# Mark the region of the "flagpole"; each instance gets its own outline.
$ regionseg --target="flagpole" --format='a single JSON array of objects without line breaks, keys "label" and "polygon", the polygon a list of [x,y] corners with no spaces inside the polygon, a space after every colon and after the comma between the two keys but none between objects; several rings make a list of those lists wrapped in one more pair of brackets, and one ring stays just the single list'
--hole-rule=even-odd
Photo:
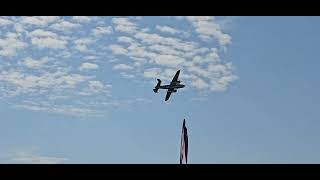
[{"label": "flagpole", "polygon": [[183,164],[184,160],[186,165],[187,164],[188,154],[188,136],[185,120],[184,118],[183,122],[181,135],[180,150],[180,164]]}]

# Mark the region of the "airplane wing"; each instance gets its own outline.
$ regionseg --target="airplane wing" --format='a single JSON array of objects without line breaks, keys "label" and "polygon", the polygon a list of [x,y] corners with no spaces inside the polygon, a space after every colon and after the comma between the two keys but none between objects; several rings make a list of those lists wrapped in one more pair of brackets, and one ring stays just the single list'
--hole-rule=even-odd
[{"label": "airplane wing", "polygon": [[172,92],[171,90],[170,92],[170,88],[167,92],[165,100],[166,101],[169,99]]},{"label": "airplane wing", "polygon": [[180,70],[178,70],[175,75],[171,82],[172,83],[173,82],[177,82],[179,76]]}]

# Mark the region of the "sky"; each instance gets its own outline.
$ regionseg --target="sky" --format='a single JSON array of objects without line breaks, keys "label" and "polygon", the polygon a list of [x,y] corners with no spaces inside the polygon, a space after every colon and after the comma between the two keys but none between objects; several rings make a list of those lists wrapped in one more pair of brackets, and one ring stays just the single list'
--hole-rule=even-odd
[{"label": "sky", "polygon": [[[320,163],[320,110],[320,63],[319,59],[320,45],[320,17],[220,16],[216,17],[204,16],[115,17],[75,16],[71,17],[37,16],[12,17],[0,16],[0,163],[71,164],[87,163],[92,164],[178,164],[182,123],[185,118],[189,137],[188,164],[259,163]],[[186,87],[171,95],[169,101],[165,102],[165,91],[160,89],[158,94],[152,91],[159,77],[164,85],[169,83],[178,69],[182,70],[179,78]]]}]

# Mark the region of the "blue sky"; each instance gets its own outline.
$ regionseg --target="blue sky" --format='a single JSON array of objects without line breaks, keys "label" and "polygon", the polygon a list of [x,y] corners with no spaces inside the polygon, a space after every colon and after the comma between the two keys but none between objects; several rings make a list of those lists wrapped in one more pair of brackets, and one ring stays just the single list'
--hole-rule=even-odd
[{"label": "blue sky", "polygon": [[[189,134],[189,163],[320,163],[320,139],[319,107],[320,103],[319,61],[320,17],[128,17],[83,17],[0,17],[0,163],[128,163],[175,164],[179,162],[179,147],[182,122],[185,117]],[[165,91],[155,94],[152,89],[156,83],[156,78],[161,78],[165,84],[169,82],[177,69],[181,69],[180,79],[187,87],[173,94],[168,102],[164,101]]]}]

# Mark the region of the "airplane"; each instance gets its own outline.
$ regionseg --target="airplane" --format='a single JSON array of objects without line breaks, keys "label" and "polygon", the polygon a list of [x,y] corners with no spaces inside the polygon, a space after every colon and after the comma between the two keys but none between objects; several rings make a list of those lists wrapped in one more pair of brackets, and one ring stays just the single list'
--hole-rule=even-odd
[{"label": "airplane", "polygon": [[170,84],[168,85],[162,85],[161,87],[161,80],[159,79],[157,79],[158,83],[157,84],[154,88],[153,90],[156,94],[158,91],[158,89],[167,89],[167,93],[165,99],[166,102],[170,97],[171,93],[174,93],[178,91],[175,89],[183,88],[186,86],[182,84],[179,83],[182,82],[178,80],[179,74],[180,74],[180,70],[178,70],[175,75]]}]

